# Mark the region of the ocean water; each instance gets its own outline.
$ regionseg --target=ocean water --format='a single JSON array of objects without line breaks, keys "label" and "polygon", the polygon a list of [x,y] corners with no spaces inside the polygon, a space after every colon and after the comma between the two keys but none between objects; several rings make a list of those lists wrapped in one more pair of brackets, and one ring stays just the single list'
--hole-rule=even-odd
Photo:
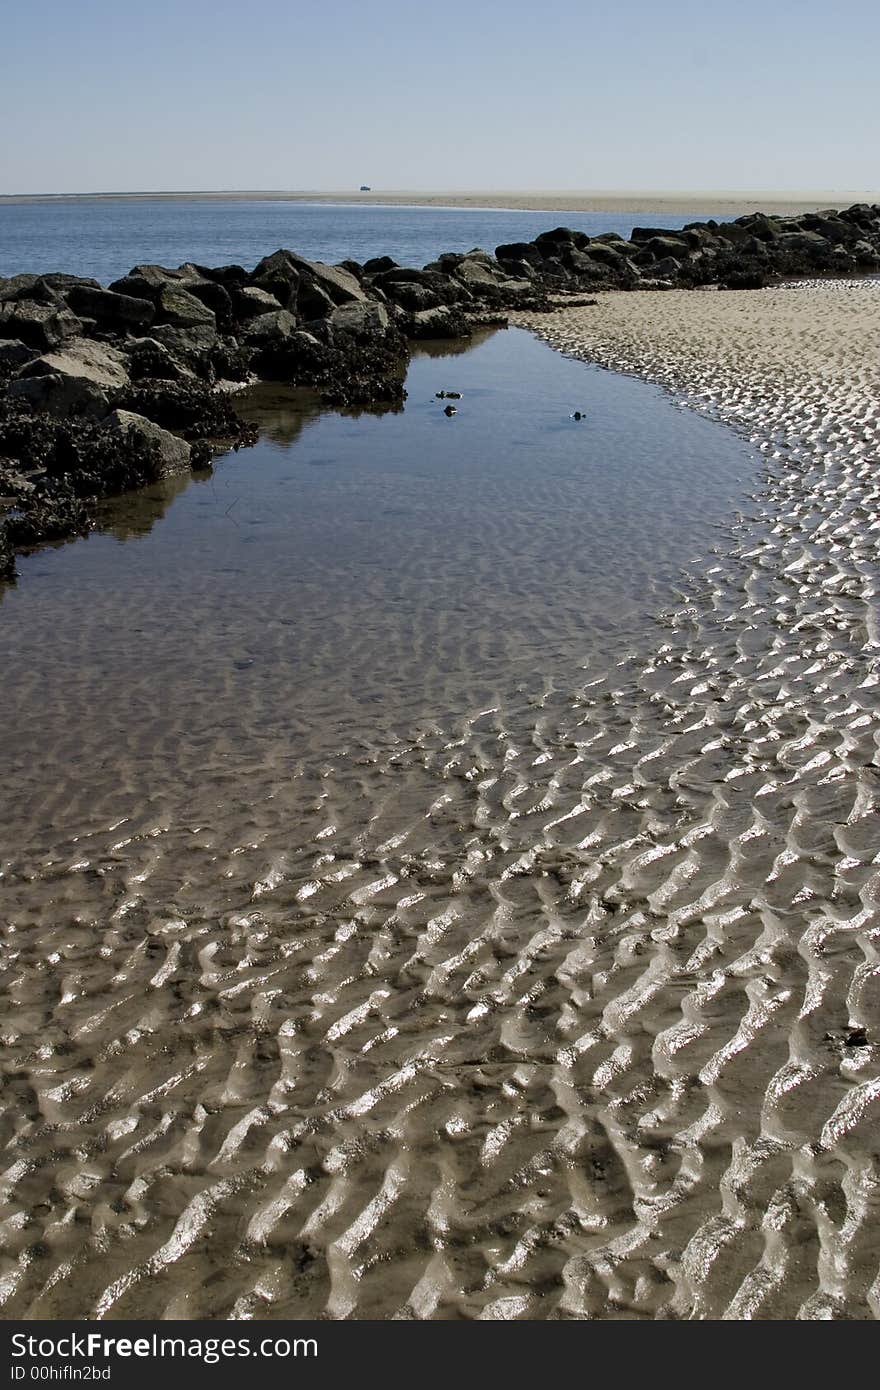
[{"label": "ocean water", "polygon": [[628,236],[633,225],[660,225],[673,228],[711,216],[712,212],[676,216],[647,210],[638,214],[522,211],[291,203],[253,200],[145,200],[111,202],[86,199],[68,202],[0,203],[0,276],[30,271],[62,271],[90,276],[108,284],[139,262],[175,266],[188,260],[207,265],[237,263],[251,269],[261,257],[282,246],[330,264],[349,258],[361,261],[386,253],[403,265],[421,266],[445,251],[466,251],[478,245],[491,252],[500,243],[531,239],[552,227],[564,224],[593,236],[610,230]]}]

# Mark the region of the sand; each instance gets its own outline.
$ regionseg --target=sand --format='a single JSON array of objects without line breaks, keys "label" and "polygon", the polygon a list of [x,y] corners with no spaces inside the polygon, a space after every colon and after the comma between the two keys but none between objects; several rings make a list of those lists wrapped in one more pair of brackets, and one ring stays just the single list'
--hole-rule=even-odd
[{"label": "sand", "polygon": [[880,913],[877,745],[880,728],[880,649],[877,631],[877,285],[848,283],[756,292],[606,295],[596,307],[528,321],[559,349],[647,376],[746,433],[767,463],[761,491],[715,553],[681,577],[681,595],[630,651],[594,660],[575,686],[553,680],[529,702],[441,713],[408,732],[299,766],[280,757],[260,722],[187,741],[200,706],[146,707],[124,747],[82,748],[78,801],[62,777],[47,796],[41,768],[19,806],[21,843],[4,864],[6,1009],[0,1043],[10,1099],[3,1122],[1,1300],[6,1317],[876,1318],[879,1313]]},{"label": "sand", "polygon": [[784,191],[758,191],[718,190],[673,192],[644,190],[618,191],[433,191],[372,189],[364,192],[349,190],[334,191],[318,190],[286,191],[272,190],[111,192],[103,193],[0,195],[0,202],[161,199],[166,200],[257,200],[349,204],[525,210],[544,211],[554,215],[567,211],[633,213],[649,210],[654,214],[708,214],[729,218],[758,210],[782,215],[828,208],[843,208],[858,202],[876,203],[880,198],[878,190]]}]

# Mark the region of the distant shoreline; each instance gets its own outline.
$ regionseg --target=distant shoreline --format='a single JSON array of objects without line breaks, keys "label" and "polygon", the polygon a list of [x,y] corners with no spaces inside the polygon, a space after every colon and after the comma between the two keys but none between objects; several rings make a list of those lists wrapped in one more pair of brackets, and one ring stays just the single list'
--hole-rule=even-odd
[{"label": "distant shoreline", "polygon": [[782,192],[721,190],[702,192],[601,191],[573,192],[557,191],[503,192],[426,192],[384,191],[352,192],[252,190],[248,191],[166,191],[21,194],[0,194],[0,205],[34,203],[173,201],[260,201],[381,206],[399,206],[548,212],[671,213],[678,214],[715,212],[731,216],[757,211],[788,213],[849,206],[857,202],[877,203],[880,199],[879,191],[838,190],[822,192],[792,191]]}]

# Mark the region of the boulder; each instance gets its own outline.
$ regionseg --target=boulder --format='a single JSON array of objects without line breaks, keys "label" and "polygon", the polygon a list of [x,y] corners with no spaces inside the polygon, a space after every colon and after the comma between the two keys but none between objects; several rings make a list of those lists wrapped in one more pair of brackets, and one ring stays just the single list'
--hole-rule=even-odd
[{"label": "boulder", "polygon": [[363,301],[368,297],[358,279],[349,271],[340,266],[332,266],[317,262],[311,262],[297,258],[301,278],[310,279],[320,287],[337,306],[352,301]]},{"label": "boulder", "polygon": [[557,255],[560,247],[567,245],[571,245],[581,250],[585,249],[590,243],[589,235],[564,227],[559,227],[541,234],[535,238],[534,244],[544,254]]},{"label": "boulder", "polygon": [[276,297],[267,291],[257,286],[242,286],[233,288],[232,295],[232,304],[234,317],[239,321],[245,321],[266,313],[276,312],[284,308]]},{"label": "boulder", "polygon": [[390,256],[382,256],[369,259],[364,263],[363,267],[364,273],[368,276],[372,276],[382,272],[399,268],[397,263]]},{"label": "boulder", "polygon": [[209,358],[210,352],[218,345],[218,335],[215,328],[209,324],[201,324],[190,327],[180,327],[170,324],[160,324],[151,328],[150,337],[161,344],[175,359],[200,377],[211,376]]},{"label": "boulder", "polygon": [[18,339],[27,345],[43,351],[54,348],[67,339],[80,333],[83,326],[79,318],[61,303],[42,303],[30,300],[15,300],[0,304],[0,338]]},{"label": "boulder", "polygon": [[128,340],[125,347],[128,358],[129,375],[132,381],[154,380],[179,381],[195,378],[191,369],[176,359],[165,345],[157,339],[149,337]]},{"label": "boulder", "polygon": [[86,377],[65,376],[55,372],[28,377],[18,377],[9,384],[7,393],[10,399],[26,403],[36,412],[62,418],[74,416],[79,417],[99,418],[106,413],[109,403],[109,396],[106,390]]},{"label": "boulder", "polygon": [[303,320],[310,323],[327,318],[336,306],[334,301],[330,296],[318,283],[306,280],[300,283],[298,288],[297,305],[298,312]]},{"label": "boulder", "polygon": [[[231,329],[233,321],[232,299],[229,289],[220,283],[210,280],[199,278],[186,281],[184,292],[198,300],[204,307],[212,312],[218,329],[225,332]],[[174,286],[164,293],[180,293]]]},{"label": "boulder", "polygon": [[850,247],[853,258],[858,266],[876,267],[880,262],[880,248],[873,246],[864,239],[859,239]]},{"label": "boulder", "polygon": [[123,410],[114,410],[101,422],[109,429],[121,432],[146,444],[155,458],[157,480],[186,472],[191,467],[191,448],[190,444],[141,415]]},{"label": "boulder", "polygon": [[194,278],[213,281],[223,285],[230,290],[236,286],[243,286],[247,284],[249,279],[249,272],[242,266],[233,264],[217,267],[207,267],[200,265],[189,263],[185,266],[180,267],[181,270],[192,270]]},{"label": "boulder", "polygon": [[291,313],[282,308],[255,316],[245,327],[242,333],[242,340],[250,346],[261,348],[278,345],[290,337],[296,329],[296,320]]},{"label": "boulder", "polygon": [[470,254],[459,262],[454,272],[455,276],[470,288],[478,290],[487,286],[497,286],[499,282],[507,278],[505,272],[494,259],[480,257]]},{"label": "boulder", "polygon": [[71,339],[63,348],[41,356],[22,367],[18,377],[9,385],[9,395],[14,399],[28,402],[33,410],[60,417],[85,415],[91,417],[104,414],[113,395],[128,383],[127,361],[123,354],[108,345],[83,338]]},{"label": "boulder", "polygon": [[59,304],[67,292],[73,287],[82,286],[101,288],[97,280],[59,272],[50,272],[39,274],[27,273],[14,276],[7,279],[0,278],[0,302],[23,299],[33,299],[39,302]]},{"label": "boulder", "polygon": [[639,264],[645,263],[651,260],[660,260],[670,257],[677,259],[681,259],[686,256],[690,248],[688,242],[683,238],[668,235],[652,237],[641,244],[638,259]]},{"label": "boulder", "polygon": [[537,268],[541,266],[542,258],[541,250],[534,243],[512,243],[500,245],[495,248],[495,256],[499,262],[525,262]]},{"label": "boulder", "polygon": [[38,350],[16,339],[0,340],[0,370],[9,371],[16,371],[39,355]]},{"label": "boulder", "polygon": [[296,311],[300,279],[300,274],[297,264],[298,258],[290,251],[282,249],[261,260],[255,268],[250,277],[250,284],[261,289],[276,299],[282,308],[292,312]]},{"label": "boulder", "polygon": [[80,315],[93,320],[102,329],[137,332],[151,324],[155,316],[155,306],[150,300],[122,294],[85,284],[78,284],[71,287],[66,296],[68,304]]},{"label": "boulder", "polygon": [[445,305],[434,308],[418,311],[411,315],[407,331],[410,337],[417,339],[440,339],[466,337],[470,335],[470,326],[460,310]]},{"label": "boulder", "polygon": [[334,333],[341,332],[360,340],[379,334],[383,334],[388,330],[390,323],[388,311],[382,304],[368,301],[350,303],[339,306],[333,310],[329,317],[329,324]]},{"label": "boulder", "polygon": [[[342,266],[333,266],[311,261],[287,250],[280,250],[259,262],[251,277],[251,283],[272,293],[288,310],[296,307],[302,318],[307,320],[326,317],[333,306],[353,301],[361,301],[368,297],[357,277]],[[284,285],[288,287],[286,303],[283,289]]]},{"label": "boulder", "polygon": [[85,380],[112,391],[125,386],[128,382],[127,359],[122,352],[108,344],[80,337],[69,340],[60,348],[41,356],[24,367],[20,374],[23,378],[55,374],[65,377]]},{"label": "boulder", "polygon": [[162,287],[157,298],[156,317],[157,324],[167,324],[177,328],[217,327],[215,313],[186,288],[181,285],[167,284]]}]

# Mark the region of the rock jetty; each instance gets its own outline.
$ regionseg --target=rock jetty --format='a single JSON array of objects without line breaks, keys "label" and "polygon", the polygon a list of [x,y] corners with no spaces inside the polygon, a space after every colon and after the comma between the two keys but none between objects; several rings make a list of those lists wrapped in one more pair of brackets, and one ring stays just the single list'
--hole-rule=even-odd
[{"label": "rock jetty", "polygon": [[253,443],[255,431],[235,414],[233,386],[263,378],[313,388],[329,404],[371,407],[399,405],[412,340],[467,337],[479,326],[505,323],[508,310],[546,310],[598,289],[757,288],[792,277],[839,277],[880,271],[880,206],[858,206],[784,218],[755,213],[728,223],[692,223],[683,229],[634,228],[629,240],[609,232],[593,238],[560,226],[526,242],[445,255],[421,269],[402,267],[388,257],[330,266],[279,249],[249,271],[238,265],[216,267],[139,265],[107,288],[88,278],[63,273],[18,275],[0,281],[0,577],[13,577],[16,552],[86,532],[94,525],[94,500],[207,464],[218,450]]}]

